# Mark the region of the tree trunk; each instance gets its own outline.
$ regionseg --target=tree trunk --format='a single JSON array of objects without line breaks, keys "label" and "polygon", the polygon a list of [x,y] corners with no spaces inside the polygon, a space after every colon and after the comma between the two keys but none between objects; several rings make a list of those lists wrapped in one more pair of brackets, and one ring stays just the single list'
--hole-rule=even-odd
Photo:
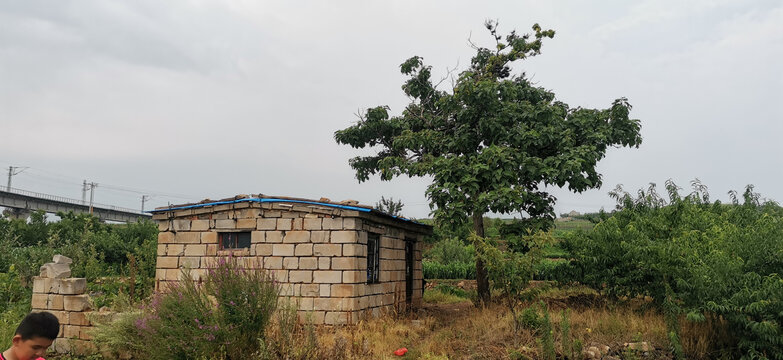
[{"label": "tree trunk", "polygon": [[[488,275],[483,262],[480,258],[477,258],[476,263],[476,271],[477,289],[479,301],[482,305],[487,305],[491,298]],[[474,230],[476,235],[483,238],[485,234],[484,228],[483,213],[474,213],[472,217]]]}]

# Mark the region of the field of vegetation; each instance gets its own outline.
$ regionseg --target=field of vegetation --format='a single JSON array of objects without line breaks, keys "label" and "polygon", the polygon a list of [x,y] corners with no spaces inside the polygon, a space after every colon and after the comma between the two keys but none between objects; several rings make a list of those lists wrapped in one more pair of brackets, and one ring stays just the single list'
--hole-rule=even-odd
[{"label": "field of vegetation", "polygon": [[[122,312],[116,321],[100,326],[93,336],[103,351],[88,358],[114,358],[126,353],[138,358],[380,359],[397,357],[393,351],[405,347],[404,359],[600,359],[715,359],[783,359],[783,278],[783,208],[774,203],[762,202],[751,187],[728,203],[713,201],[701,186],[685,196],[670,182],[663,197],[652,187],[633,196],[618,189],[612,193],[619,207],[610,213],[590,214],[568,221],[529,221],[485,218],[486,236],[478,238],[467,225],[458,229],[436,227],[423,258],[426,283],[424,308],[411,313],[392,313],[351,326],[323,329],[298,320],[292,304],[278,304],[276,284],[262,273],[245,272],[229,259],[211,271],[203,286],[184,285],[153,295],[156,230],[154,224],[106,225],[86,215],[60,214],[62,221],[47,222],[43,214],[35,213],[29,221],[0,219],[0,347],[7,347],[17,322],[30,310],[30,278],[56,253],[74,258],[73,275],[87,278],[96,307],[109,306]],[[484,259],[491,281],[493,302],[476,307],[475,259]]]}]

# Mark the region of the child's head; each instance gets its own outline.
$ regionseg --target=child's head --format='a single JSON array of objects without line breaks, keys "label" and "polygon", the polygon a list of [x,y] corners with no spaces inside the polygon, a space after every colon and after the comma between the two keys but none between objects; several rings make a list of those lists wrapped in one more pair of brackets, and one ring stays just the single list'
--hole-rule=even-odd
[{"label": "child's head", "polygon": [[12,346],[11,350],[19,360],[28,360],[43,356],[48,348],[57,337],[60,327],[58,319],[52,314],[48,312],[35,312],[27,315],[22,321],[16,330],[15,335],[12,340]]}]

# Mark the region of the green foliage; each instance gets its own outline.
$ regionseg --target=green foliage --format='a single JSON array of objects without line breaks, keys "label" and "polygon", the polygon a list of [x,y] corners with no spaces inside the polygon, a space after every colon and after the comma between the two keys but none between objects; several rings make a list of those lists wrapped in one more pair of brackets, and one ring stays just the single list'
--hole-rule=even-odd
[{"label": "green foliage", "polygon": [[465,244],[457,238],[447,238],[437,243],[423,254],[424,258],[444,264],[453,262],[460,263],[474,263],[476,254],[474,246],[471,244]]},{"label": "green foliage", "polygon": [[497,33],[497,23],[487,22],[487,27],[495,43],[491,48],[477,48],[469,67],[460,73],[450,92],[437,89],[431,78],[431,70],[418,55],[401,64],[401,72],[409,77],[402,89],[413,100],[399,116],[389,116],[388,107],[382,106],[368,109],[357,125],[335,132],[336,142],[358,148],[379,147],[378,154],[354,158],[349,162],[361,182],[378,173],[384,181],[403,174],[411,176],[433,176],[433,181],[427,191],[436,217],[452,222],[466,221],[471,214],[483,214],[489,211],[504,213],[524,211],[533,216],[546,215],[552,217],[554,197],[539,189],[540,185],[568,186],[572,191],[582,191],[600,186],[602,180],[594,168],[610,146],[638,146],[641,142],[639,121],[628,118],[630,107],[626,99],[617,99],[608,110],[573,108],[555,99],[554,93],[533,84],[522,74],[512,76],[511,67],[513,63],[539,54],[544,38],[552,38],[555,32],[533,25],[534,34],[521,35],[513,31],[504,37]]},{"label": "green foliage", "polygon": [[17,303],[22,302],[29,301],[31,297],[31,290],[23,286],[21,280],[20,276],[14,265],[11,265],[7,273],[0,273],[0,313]]},{"label": "green foliage", "polygon": [[666,185],[668,201],[657,194],[654,185],[634,197],[618,188],[611,194],[618,200],[619,210],[588,233],[581,232],[567,238],[564,246],[574,255],[575,278],[611,296],[650,296],[666,315],[673,353],[682,355],[679,339],[678,318],[683,315],[692,320],[702,320],[707,316],[720,316],[728,320],[737,341],[737,354],[751,358],[783,358],[783,280],[780,273],[783,268],[783,208],[773,203],[763,203],[750,185],[743,195],[744,203],[740,204],[735,194],[733,203],[710,202],[706,187],[697,181],[693,182],[694,192],[684,197],[679,195],[680,189],[670,181]]},{"label": "green foliage", "polygon": [[[148,296],[153,288],[155,272],[157,236],[157,225],[148,221],[123,225],[111,225],[100,222],[98,218],[86,214],[58,213],[60,220],[56,222],[47,222],[43,212],[35,212],[28,221],[17,219],[0,218],[0,272],[6,272],[13,265],[20,276],[22,283],[28,283],[31,277],[37,275],[41,265],[51,261],[53,255],[60,254],[73,258],[72,277],[86,277],[91,284],[104,277],[127,277],[131,271],[129,267],[129,256],[133,256],[135,260],[134,298],[138,300]],[[124,284],[124,291],[128,291],[130,287],[129,280],[117,281]]]},{"label": "green foliage", "polygon": [[517,313],[518,306],[522,303],[533,299],[544,287],[529,288],[528,284],[532,280],[536,268],[543,259],[541,248],[555,241],[550,233],[539,232],[525,237],[524,241],[530,245],[530,250],[525,253],[510,251],[502,251],[492,240],[475,236],[471,239],[476,245],[478,257],[483,260],[487,268],[491,286],[496,289],[501,291],[507,306],[511,313],[517,330],[521,327]]},{"label": "green foliage", "polygon": [[[545,30],[535,23],[533,33],[521,35],[513,31],[505,36],[497,34],[497,22],[487,22],[486,26],[495,43],[489,48],[477,47],[469,67],[461,72],[449,92],[439,89],[431,79],[432,69],[416,55],[400,65],[401,73],[409,77],[401,88],[412,101],[398,116],[390,116],[388,105],[369,108],[355,125],[335,132],[335,141],[357,148],[372,148],[377,151],[374,155],[353,157],[349,162],[360,182],[376,174],[384,181],[401,175],[432,178],[426,192],[435,218],[440,225],[462,226],[473,218],[475,233],[485,237],[482,220],[484,213],[526,213],[533,218],[554,218],[554,197],[541,188],[545,186],[567,187],[572,191],[579,192],[601,186],[601,177],[595,168],[610,146],[637,146],[641,144],[640,121],[629,118],[631,106],[625,98],[616,99],[608,109],[573,108],[556,98],[554,93],[531,82],[524,74],[512,75],[513,63],[539,54],[544,38],[554,38],[554,30]],[[483,301],[489,300],[489,289],[482,261],[476,261],[478,289]]]},{"label": "green foliage", "polygon": [[31,310],[30,301],[30,297],[27,298],[15,303],[8,305],[4,310],[0,311],[0,349],[8,349],[11,345],[11,341],[19,324],[22,320]]},{"label": "green foliage", "polygon": [[423,270],[425,279],[475,279],[475,250],[472,244],[465,245],[457,238],[447,238],[440,241],[424,253]]},{"label": "green foliage", "polygon": [[162,359],[188,359],[222,357],[229,359],[239,359],[255,352],[263,339],[266,327],[277,308],[279,286],[261,270],[244,270],[235,258],[220,259],[214,268],[209,269],[203,285],[197,284],[187,270],[183,271],[183,280],[175,283],[163,292],[155,295],[145,307],[122,315],[119,321],[99,325],[94,334],[95,342],[103,349],[115,354],[127,353],[139,358]]},{"label": "green foliage", "polygon": [[386,198],[382,196],[380,201],[376,203],[375,209],[388,214],[395,216],[402,216],[402,210],[404,205],[400,199],[396,201],[392,198]]},{"label": "green foliage", "polygon": [[476,269],[474,263],[451,262],[447,264],[443,264],[435,261],[422,260],[424,279],[475,279],[476,277],[475,273]]}]

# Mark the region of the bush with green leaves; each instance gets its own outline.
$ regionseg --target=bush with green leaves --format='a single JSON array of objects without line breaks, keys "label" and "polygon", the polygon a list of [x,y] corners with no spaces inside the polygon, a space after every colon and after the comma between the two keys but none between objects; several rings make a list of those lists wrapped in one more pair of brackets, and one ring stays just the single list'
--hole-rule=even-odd
[{"label": "bush with green leaves", "polygon": [[736,193],[731,193],[732,203],[711,202],[705,186],[694,180],[694,192],[683,197],[674,183],[667,181],[668,201],[656,193],[654,185],[634,197],[618,188],[611,193],[618,201],[618,210],[609,218],[601,222],[590,233],[580,232],[566,239],[565,245],[574,257],[575,278],[613,297],[648,296],[666,313],[669,335],[674,353],[682,357],[678,320],[682,315],[691,321],[703,321],[708,317],[727,319],[736,340],[734,356],[748,358],[768,358],[783,359],[783,225],[783,208],[772,202],[762,202],[751,186],[747,187],[741,204]]},{"label": "bush with green leaves", "polygon": [[31,277],[38,274],[40,266],[52,260],[53,255],[61,254],[74,259],[71,268],[73,277],[85,277],[91,283],[109,277],[115,278],[114,282],[123,283],[122,290],[128,292],[132,280],[136,299],[142,299],[151,293],[154,283],[156,259],[157,226],[149,221],[117,225],[105,224],[95,217],[86,214],[58,213],[60,220],[55,222],[47,221],[44,212],[34,212],[28,221],[0,217],[0,272],[6,272],[13,265],[18,273],[23,284],[28,284]]},{"label": "bush with green leaves", "polygon": [[236,258],[220,258],[216,265],[209,269],[202,284],[195,281],[187,270],[183,270],[183,278],[155,296],[141,309],[121,315],[118,321],[99,325],[94,334],[95,341],[102,349],[117,354],[129,354],[138,358],[161,359],[186,359],[213,358],[240,359],[256,352],[264,338],[265,330],[277,308],[279,289],[277,283],[262,270],[244,269]]}]

